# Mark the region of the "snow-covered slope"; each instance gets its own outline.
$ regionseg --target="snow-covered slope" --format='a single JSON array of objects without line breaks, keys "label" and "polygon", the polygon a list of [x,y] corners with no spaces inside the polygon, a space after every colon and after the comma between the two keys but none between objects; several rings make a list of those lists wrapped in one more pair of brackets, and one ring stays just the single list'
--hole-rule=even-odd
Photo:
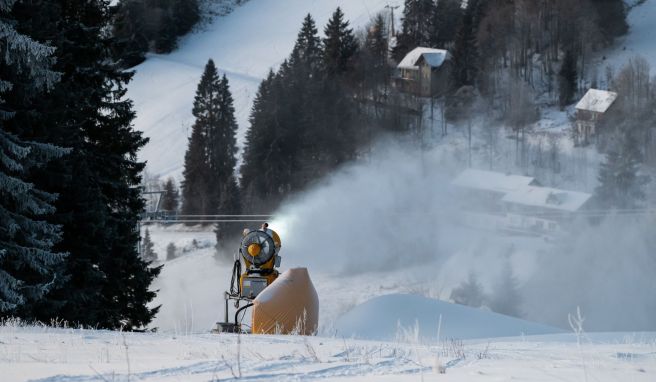
[{"label": "snow-covered slope", "polygon": [[178,336],[149,333],[126,333],[103,331],[56,329],[2,325],[0,329],[0,378],[3,382],[24,381],[59,382],[108,381],[296,381],[300,380],[345,381],[511,381],[590,381],[605,382],[623,380],[643,382],[656,380],[656,334],[586,335],[578,347],[575,335],[528,337],[460,343],[448,341],[427,346],[416,343],[367,342],[338,338],[283,336],[194,335]]},{"label": "snow-covered slope", "polygon": [[616,72],[633,57],[640,56],[646,59],[650,64],[652,71],[652,75],[656,70],[656,39],[653,38],[656,31],[656,0],[647,0],[643,3],[639,4],[632,8],[628,15],[627,21],[630,27],[629,33],[624,37],[618,40],[615,47],[601,56],[599,63],[601,67],[599,73],[603,75],[605,67],[609,66]]},{"label": "snow-covered slope", "polygon": [[148,171],[155,176],[180,176],[193,117],[191,113],[194,94],[205,64],[209,58],[213,58],[221,73],[227,74],[235,101],[236,114],[240,129],[239,140],[241,144],[244,133],[248,126],[248,117],[254,95],[262,78],[289,55],[304,16],[311,12],[321,32],[333,10],[339,5],[355,28],[365,25],[376,13],[384,10],[385,5],[401,3],[401,0],[250,0],[225,17],[218,17],[200,31],[183,38],[179,43],[180,48],[168,55],[149,55],[146,61],[135,68],[136,74],[129,87],[128,96],[134,101],[137,114],[135,127],[151,139],[139,156],[148,161]]},{"label": "snow-covered slope", "polygon": [[377,297],[356,307],[338,319],[335,326],[338,336],[380,340],[392,340],[400,336],[411,335],[419,339],[435,341],[439,338],[454,338],[465,339],[560,333],[562,330],[483,310],[414,295],[393,294]]}]

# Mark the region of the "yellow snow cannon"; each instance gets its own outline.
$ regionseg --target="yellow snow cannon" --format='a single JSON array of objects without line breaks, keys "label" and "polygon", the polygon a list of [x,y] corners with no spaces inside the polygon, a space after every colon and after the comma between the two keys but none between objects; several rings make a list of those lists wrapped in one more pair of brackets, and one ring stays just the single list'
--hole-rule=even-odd
[{"label": "yellow snow cannon", "polygon": [[[284,273],[280,280],[281,286],[274,287],[279,275],[281,241],[279,235],[265,224],[258,230],[245,229],[239,248],[239,254],[234,262],[230,290],[224,294],[225,302],[224,322],[218,322],[212,332],[217,333],[225,332],[234,333],[288,333],[311,334],[316,331],[318,320],[318,297],[305,268],[293,269]],[[243,323],[245,313],[247,308],[253,308],[251,326]],[[229,303],[234,300],[234,322],[229,322]],[[245,270],[242,273],[242,260]],[[262,294],[267,297],[258,299]]]}]

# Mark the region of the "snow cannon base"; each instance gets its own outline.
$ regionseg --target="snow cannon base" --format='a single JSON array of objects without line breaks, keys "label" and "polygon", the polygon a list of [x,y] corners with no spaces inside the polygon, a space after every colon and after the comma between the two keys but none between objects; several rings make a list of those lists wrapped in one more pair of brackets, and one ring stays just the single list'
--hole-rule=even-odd
[{"label": "snow cannon base", "polygon": [[288,334],[311,335],[315,334],[318,328],[319,308],[319,302],[317,293],[313,285],[306,268],[294,268],[288,270],[281,275],[270,285],[266,288],[253,300],[252,315],[252,334]]}]

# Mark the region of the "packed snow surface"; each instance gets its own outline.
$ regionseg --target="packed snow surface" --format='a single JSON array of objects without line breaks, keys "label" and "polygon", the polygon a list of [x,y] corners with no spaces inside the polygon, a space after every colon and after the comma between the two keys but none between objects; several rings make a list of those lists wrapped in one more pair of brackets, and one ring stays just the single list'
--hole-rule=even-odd
[{"label": "packed snow surface", "polygon": [[296,381],[300,380],[345,381],[494,381],[501,380],[546,381],[652,381],[656,379],[656,334],[591,334],[580,337],[580,346],[573,334],[469,341],[447,341],[424,344],[415,342],[373,342],[339,338],[210,334],[181,335],[24,327],[9,324],[0,326],[0,375],[3,382],[26,381],[55,382],[110,381]]},{"label": "packed snow surface", "polygon": [[136,129],[144,132],[151,140],[140,153],[140,158],[148,161],[147,170],[154,176],[181,176],[184,156],[194,119],[191,113],[196,88],[208,59],[213,58],[221,74],[226,74],[233,94],[239,131],[238,142],[242,145],[245,132],[249,125],[248,118],[253,100],[260,82],[272,68],[274,69],[290,54],[304,17],[309,13],[314,17],[320,34],[332,13],[339,5],[354,28],[362,27],[388,4],[397,6],[402,0],[323,0],[319,1],[295,0],[251,0],[236,8],[228,16],[215,18],[211,24],[179,41],[180,48],[167,55],[149,55],[146,61],[135,68],[136,73],[128,88],[128,97],[134,101],[137,116],[135,122]]},{"label": "packed snow surface", "polygon": [[563,330],[483,310],[415,295],[403,294],[394,294],[377,297],[357,306],[337,320],[335,327],[338,336],[380,340],[392,340],[398,337],[411,334],[417,338],[435,340],[439,338],[451,338],[466,339],[559,333]]}]

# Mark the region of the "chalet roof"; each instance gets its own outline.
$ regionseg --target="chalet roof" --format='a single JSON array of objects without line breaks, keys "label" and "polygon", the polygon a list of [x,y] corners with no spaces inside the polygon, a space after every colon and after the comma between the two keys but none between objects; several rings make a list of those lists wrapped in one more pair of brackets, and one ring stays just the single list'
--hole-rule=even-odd
[{"label": "chalet roof", "polygon": [[507,174],[497,172],[473,169],[466,169],[451,182],[455,186],[479,190],[490,191],[505,194],[533,184],[536,180],[532,177]]},{"label": "chalet roof", "polygon": [[423,57],[427,64],[433,68],[439,68],[444,62],[448,58],[449,54],[447,50],[421,47],[417,47],[408,53],[396,67],[400,69],[418,69],[418,60]]},{"label": "chalet roof", "polygon": [[523,205],[572,212],[578,211],[591,197],[591,194],[581,192],[564,190],[546,187],[525,186],[508,193],[503,197],[502,201],[510,203],[519,204]]},{"label": "chalet roof", "polygon": [[605,113],[608,109],[615,101],[617,98],[617,93],[609,91],[594,89],[589,89],[582,99],[576,104],[576,109],[601,113]]}]

